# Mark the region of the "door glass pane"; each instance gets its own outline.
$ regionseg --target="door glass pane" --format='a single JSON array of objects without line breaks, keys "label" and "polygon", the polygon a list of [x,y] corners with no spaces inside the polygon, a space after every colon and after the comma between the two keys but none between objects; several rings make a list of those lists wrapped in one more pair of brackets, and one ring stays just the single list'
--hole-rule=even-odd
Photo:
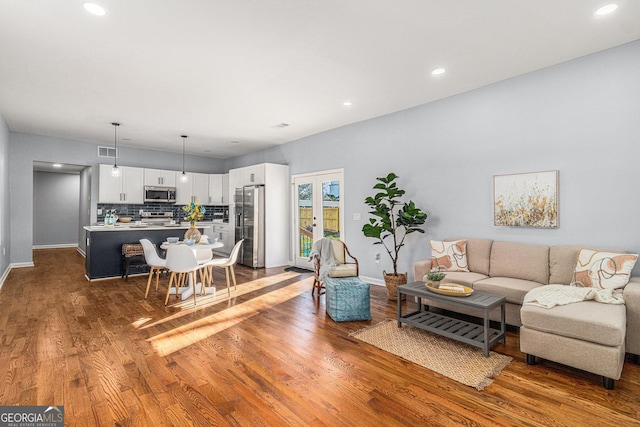
[{"label": "door glass pane", "polygon": [[323,237],[338,239],[340,239],[340,185],[339,181],[322,181],[322,188],[323,230]]},{"label": "door glass pane", "polygon": [[299,222],[298,238],[299,246],[298,255],[304,258],[309,257],[312,248],[313,240],[313,187],[311,183],[306,183],[304,184],[298,185],[298,224]]}]

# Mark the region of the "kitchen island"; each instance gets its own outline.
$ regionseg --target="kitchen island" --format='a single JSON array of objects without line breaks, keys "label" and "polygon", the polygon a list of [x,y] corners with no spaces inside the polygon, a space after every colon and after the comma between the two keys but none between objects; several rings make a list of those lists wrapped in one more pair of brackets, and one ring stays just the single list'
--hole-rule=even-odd
[{"label": "kitchen island", "polygon": [[[91,280],[119,277],[122,275],[122,245],[129,243],[139,243],[139,240],[145,238],[156,244],[157,248],[169,237],[179,237],[181,241],[190,224],[173,226],[153,225],[141,227],[134,224],[126,224],[111,226],[97,225],[84,227],[86,240],[86,277]],[[210,225],[199,225],[195,225],[203,235],[207,235],[210,229]]]}]

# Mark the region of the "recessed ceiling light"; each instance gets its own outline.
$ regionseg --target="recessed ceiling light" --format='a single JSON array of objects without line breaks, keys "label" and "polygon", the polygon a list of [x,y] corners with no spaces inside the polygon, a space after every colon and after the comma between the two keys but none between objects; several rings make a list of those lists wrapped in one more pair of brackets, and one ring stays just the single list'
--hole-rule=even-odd
[{"label": "recessed ceiling light", "polygon": [[353,104],[353,102],[349,100],[346,100],[342,102],[342,105],[345,106],[352,106]]},{"label": "recessed ceiling light", "polygon": [[55,163],[51,165],[55,168],[61,168],[62,166],[62,164],[56,163]]},{"label": "recessed ceiling light", "polygon": [[106,10],[102,7],[94,3],[93,3],[86,2],[82,4],[86,11],[94,15],[99,16],[103,16],[106,14]]},{"label": "recessed ceiling light", "polygon": [[610,14],[615,11],[618,7],[618,5],[616,4],[608,4],[596,10],[594,13],[595,16],[604,16]]},{"label": "recessed ceiling light", "polygon": [[447,71],[443,68],[436,68],[432,70],[431,74],[435,76],[437,75],[441,75],[445,73]]}]

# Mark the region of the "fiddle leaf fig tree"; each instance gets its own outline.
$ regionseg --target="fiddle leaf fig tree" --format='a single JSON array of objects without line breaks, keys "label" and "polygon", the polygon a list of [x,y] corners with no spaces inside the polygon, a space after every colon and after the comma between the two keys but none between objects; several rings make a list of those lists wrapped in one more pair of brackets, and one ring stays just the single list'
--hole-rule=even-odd
[{"label": "fiddle leaf fig tree", "polygon": [[400,249],[404,246],[404,242],[407,235],[416,232],[425,233],[421,227],[427,219],[427,214],[415,206],[414,201],[403,202],[399,199],[405,194],[405,190],[399,189],[395,181],[399,177],[394,173],[390,173],[385,177],[377,178],[378,183],[372,188],[379,191],[373,197],[369,196],[365,199],[365,203],[371,208],[370,214],[375,217],[369,219],[369,223],[363,225],[362,230],[365,236],[377,239],[375,244],[382,244],[393,262],[393,274],[397,276],[397,264]]}]

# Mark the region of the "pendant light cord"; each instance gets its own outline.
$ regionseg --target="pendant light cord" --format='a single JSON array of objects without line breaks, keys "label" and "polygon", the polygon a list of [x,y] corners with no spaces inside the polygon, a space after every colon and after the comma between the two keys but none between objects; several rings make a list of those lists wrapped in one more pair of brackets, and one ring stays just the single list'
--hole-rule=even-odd
[{"label": "pendant light cord", "polygon": [[114,168],[117,168],[117,159],[118,155],[117,150],[118,128],[120,124],[116,122],[112,122],[114,123],[110,123],[114,126],[114,151],[115,149],[114,158]]},{"label": "pendant light cord", "polygon": [[186,138],[189,136],[183,135],[182,134],[183,141],[182,166],[182,174],[185,175],[184,165],[185,163],[185,144]]}]

